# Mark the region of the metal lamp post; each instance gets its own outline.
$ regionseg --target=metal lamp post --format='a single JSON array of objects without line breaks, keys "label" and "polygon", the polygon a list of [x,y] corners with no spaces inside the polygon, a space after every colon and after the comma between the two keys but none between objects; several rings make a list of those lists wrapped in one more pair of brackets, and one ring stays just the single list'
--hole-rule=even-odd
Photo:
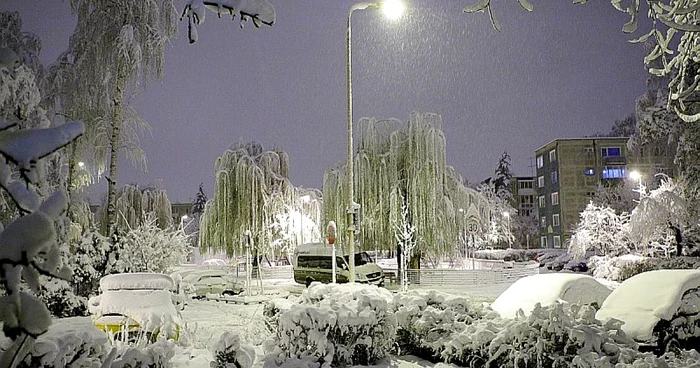
[{"label": "metal lamp post", "polygon": [[629,173],[629,178],[638,183],[638,188],[640,199],[641,202],[643,187],[642,179],[642,175],[639,171],[635,170],[634,170]]},{"label": "metal lamp post", "polygon": [[354,202],[354,185],[353,144],[352,125],[353,121],[352,112],[352,70],[351,65],[352,61],[351,54],[351,17],[353,12],[357,10],[372,9],[379,9],[383,11],[387,17],[396,19],[402,14],[404,7],[402,3],[398,0],[387,0],[381,3],[362,2],[352,5],[348,13],[347,22],[347,47],[346,51],[347,63],[346,73],[347,79],[347,119],[348,141],[348,154],[346,171],[347,179],[347,206],[346,210],[347,236],[347,244],[349,251],[349,282],[355,282],[355,263],[354,256],[355,252],[354,233],[358,230],[356,222],[359,205]]}]

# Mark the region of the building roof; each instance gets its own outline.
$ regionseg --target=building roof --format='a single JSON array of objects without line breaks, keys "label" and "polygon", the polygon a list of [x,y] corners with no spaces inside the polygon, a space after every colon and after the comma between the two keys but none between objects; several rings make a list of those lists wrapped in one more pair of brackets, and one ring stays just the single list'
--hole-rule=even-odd
[{"label": "building roof", "polygon": [[608,140],[612,141],[617,140],[622,140],[626,141],[629,140],[629,137],[586,137],[582,138],[558,138],[551,141],[535,150],[535,152],[539,151],[544,148],[556,142],[560,142],[581,141],[589,141]]}]

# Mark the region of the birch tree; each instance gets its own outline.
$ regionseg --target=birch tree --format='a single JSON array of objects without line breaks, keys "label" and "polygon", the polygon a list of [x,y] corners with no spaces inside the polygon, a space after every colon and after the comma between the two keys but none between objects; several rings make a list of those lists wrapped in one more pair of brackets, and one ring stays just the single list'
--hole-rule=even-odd
[{"label": "birch tree", "polygon": [[633,244],[630,242],[629,217],[627,213],[619,215],[610,207],[599,205],[589,202],[585,209],[580,213],[580,220],[574,231],[569,245],[568,252],[576,259],[586,259],[586,254],[590,251],[598,255],[616,256],[629,253],[634,249]]}]

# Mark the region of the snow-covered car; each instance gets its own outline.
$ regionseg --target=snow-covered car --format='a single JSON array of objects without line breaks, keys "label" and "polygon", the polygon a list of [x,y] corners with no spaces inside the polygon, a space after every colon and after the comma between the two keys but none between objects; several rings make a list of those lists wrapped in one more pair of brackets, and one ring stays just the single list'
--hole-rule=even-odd
[{"label": "snow-covered car", "polygon": [[504,318],[514,318],[521,308],[526,316],[530,314],[538,302],[543,306],[551,305],[556,302],[594,305],[600,306],[609,294],[611,290],[591,276],[571,273],[551,273],[528,276],[518,280],[496,298],[490,307]]},{"label": "snow-covered car", "polygon": [[662,352],[672,345],[697,348],[700,337],[700,270],[677,270],[658,270],[641,273],[624,281],[610,294],[596,314],[596,318],[603,321],[613,318],[624,322],[621,328],[628,336],[641,343],[643,348],[652,348]]},{"label": "snow-covered car", "polygon": [[177,297],[173,294],[174,284],[172,279],[167,275],[156,273],[127,273],[104,276],[100,281],[100,294],[90,299],[88,308],[94,325],[99,329],[114,335],[116,339],[138,339],[142,336],[149,340],[153,341],[162,337],[177,340],[179,336],[181,318],[173,300]]},{"label": "snow-covered car", "polygon": [[209,266],[227,266],[228,264],[228,262],[222,259],[214,258],[211,259],[203,260],[202,265]]},{"label": "snow-covered car", "polygon": [[209,294],[215,294],[227,296],[240,294],[244,289],[242,284],[236,281],[224,270],[200,270],[191,273],[183,277],[182,282],[182,286],[185,293],[195,298],[202,298]]}]

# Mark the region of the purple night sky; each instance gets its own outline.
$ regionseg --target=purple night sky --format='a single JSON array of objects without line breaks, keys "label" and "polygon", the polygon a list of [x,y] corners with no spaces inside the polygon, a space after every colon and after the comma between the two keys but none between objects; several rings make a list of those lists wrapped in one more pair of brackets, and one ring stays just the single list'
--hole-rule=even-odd
[{"label": "purple night sky", "polygon": [[[353,88],[355,121],[366,116],[407,120],[412,111],[441,113],[447,142],[447,162],[472,183],[491,176],[504,149],[510,153],[515,175],[531,175],[531,158],[535,150],[553,139],[575,137],[609,131],[614,121],[633,112],[635,99],[645,91],[644,47],[626,42],[631,37],[620,32],[628,17],[614,9],[607,0],[573,6],[572,1],[532,0],[535,11],[528,13],[513,0],[493,0],[495,12],[503,27],[502,34],[492,30],[487,14],[463,14],[462,9],[476,0],[408,0],[406,14],[397,22],[386,21],[378,11],[368,10],[353,13]],[[211,11],[199,31],[199,41],[191,45],[187,42],[185,21],[180,22],[178,36],[167,49],[163,82],[153,82],[136,99],[133,106],[154,129],[141,140],[148,157],[148,173],[141,173],[122,158],[118,185],[133,182],[142,186],[156,182],[166,189],[171,202],[192,201],[201,181],[208,196],[213,196],[214,162],[233,142],[256,140],[267,149],[279,148],[289,152],[293,185],[321,188],[324,170],[346,160],[347,144],[346,113],[345,24],[348,10],[355,0],[269,0],[277,10],[277,24],[256,30],[250,21],[242,31],[237,20],[219,19]],[[8,0],[0,2],[0,10],[18,10],[23,18],[23,30],[38,34],[43,42],[42,59],[48,66],[67,45],[75,23],[68,0]],[[90,194],[94,196],[106,189],[104,179]],[[185,1],[175,1],[179,12]]]}]

